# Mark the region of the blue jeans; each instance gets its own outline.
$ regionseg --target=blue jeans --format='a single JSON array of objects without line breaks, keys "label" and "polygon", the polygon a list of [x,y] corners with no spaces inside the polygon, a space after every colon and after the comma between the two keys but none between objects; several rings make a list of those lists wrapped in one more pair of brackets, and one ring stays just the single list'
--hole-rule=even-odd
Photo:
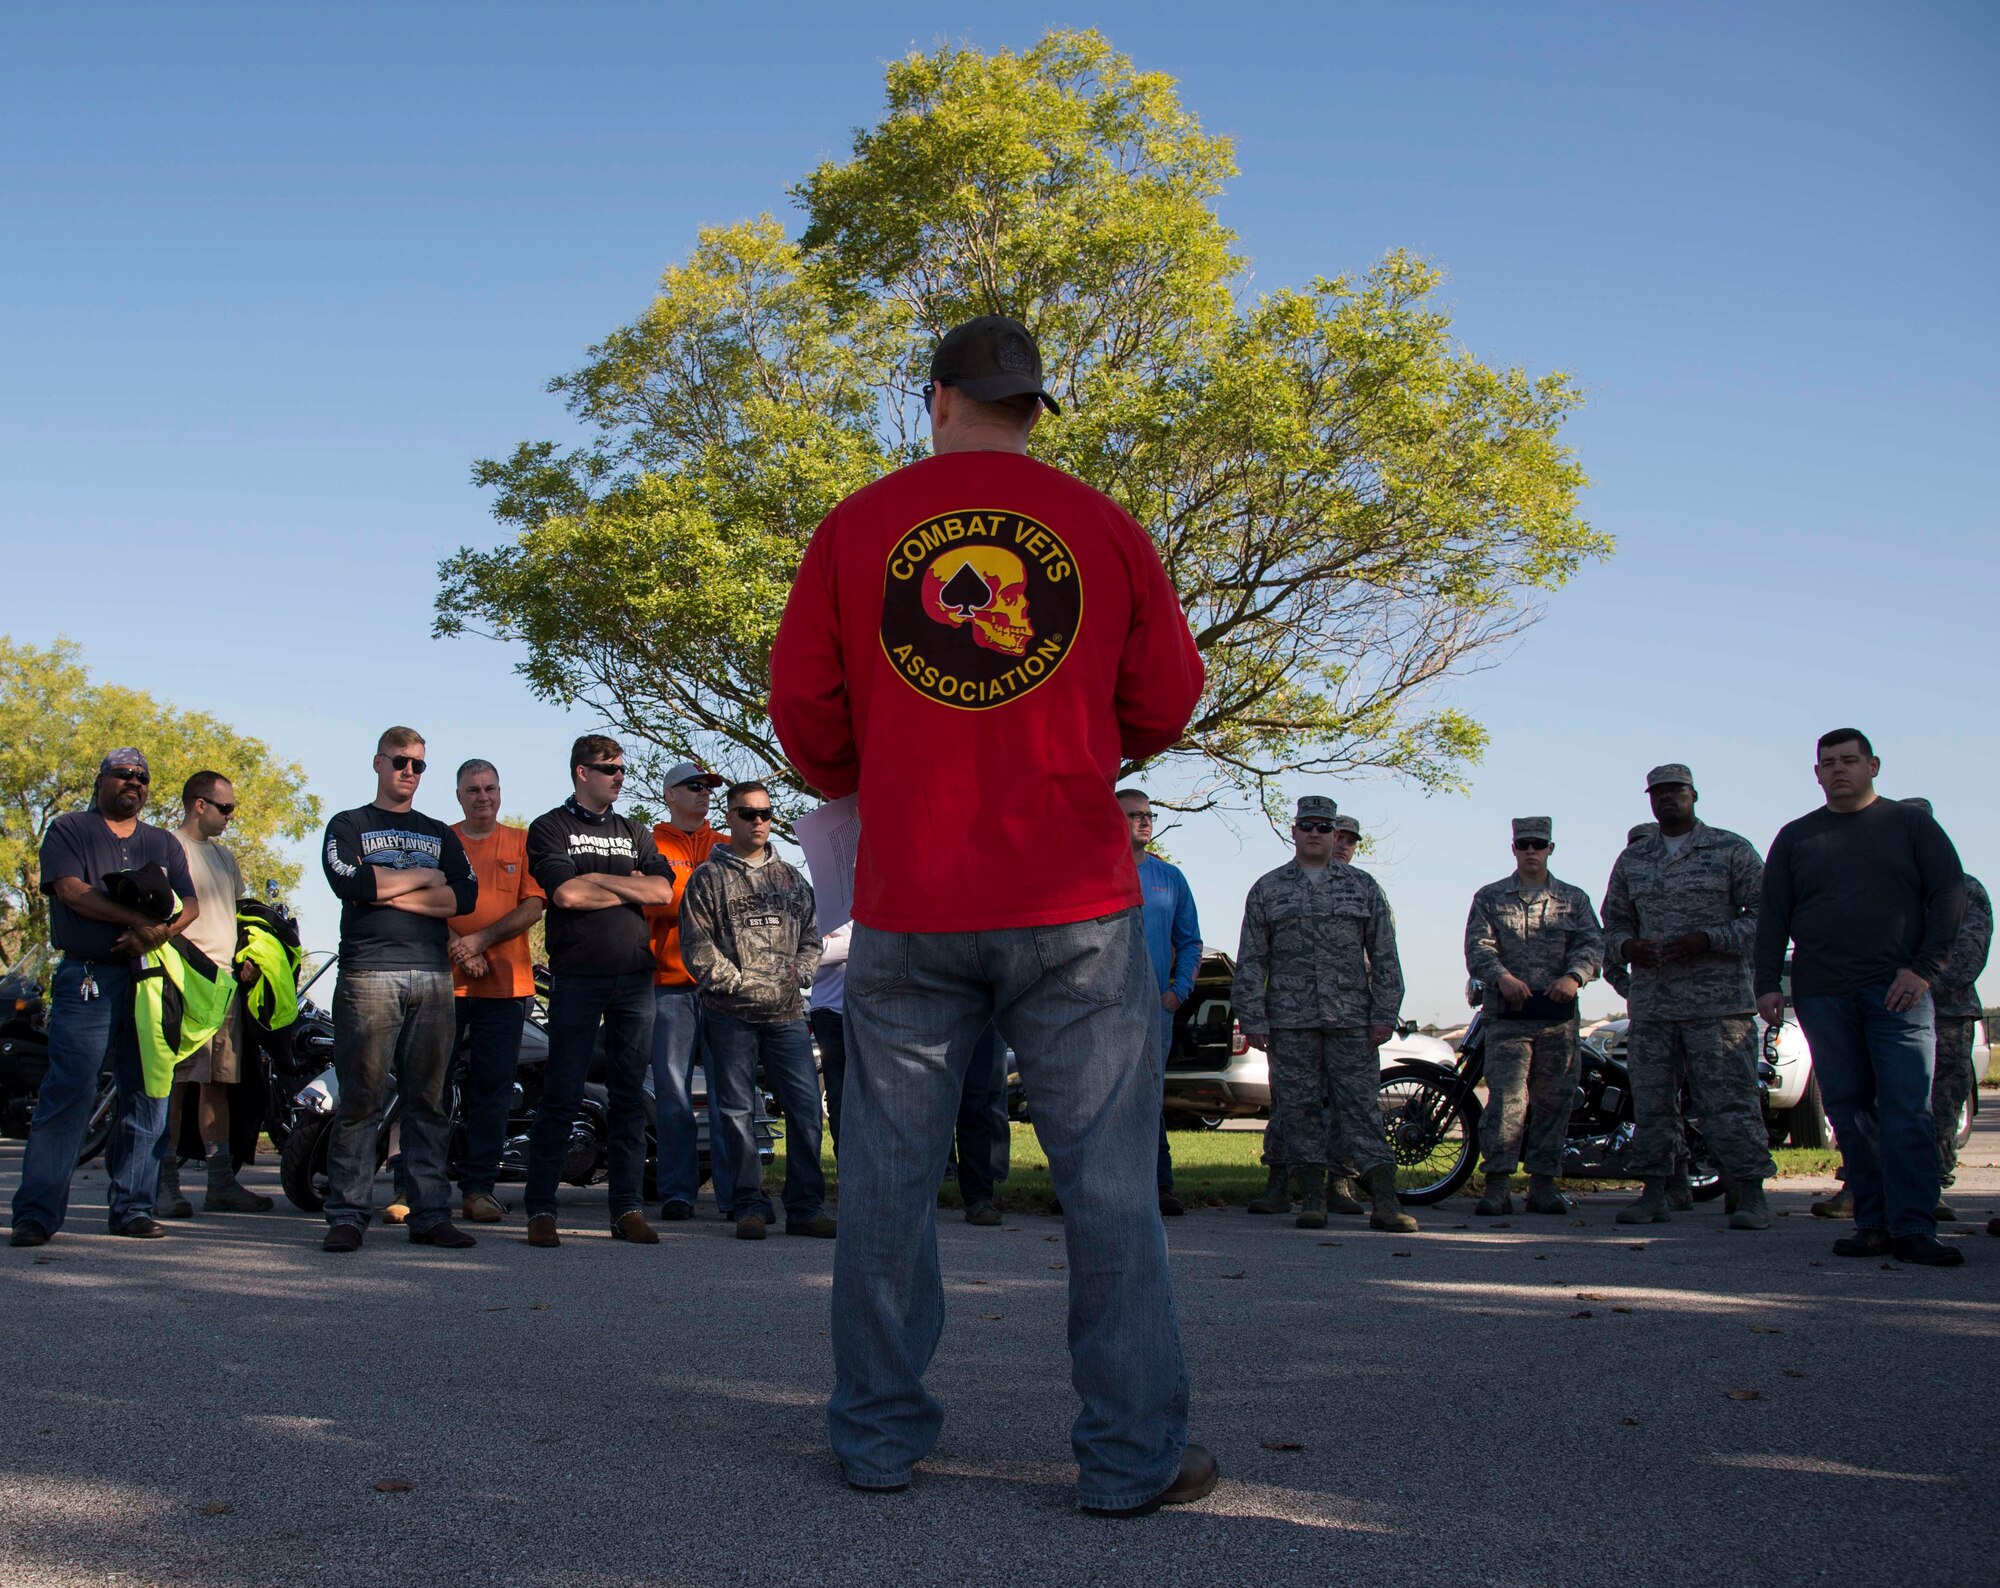
[{"label": "blue jeans", "polygon": [[[692,1207],[699,1192],[699,1132],[692,1099],[691,1080],[696,1055],[704,1051],[701,1008],[697,988],[655,985],[651,1058],[656,1110],[656,1181],[661,1203],[680,1201]],[[709,1076],[710,1174],[719,1207],[726,1209],[732,1179],[714,1082]]]},{"label": "blue jeans", "polygon": [[1006,1103],[1006,1072],[996,1030],[990,1024],[978,1039],[968,1070],[955,1123],[957,1180],[965,1207],[993,1200],[999,1182],[1006,1180],[1010,1165],[1011,1140]]},{"label": "blue jeans", "polygon": [[1144,1503],[1172,1483],[1185,1450],[1188,1389],[1153,1173],[1161,1094],[1153,1027],[1157,999],[1137,909],[1092,921],[971,933],[906,935],[855,926],[846,986],[849,1062],[843,1109],[842,1228],[836,1252],[831,1325],[836,1381],[828,1409],[829,1438],[849,1481],[864,1487],[895,1487],[936,1444],[944,1412],[921,1382],[943,1328],[943,1301],[935,1223],[936,1178],[980,1031],[993,1020],[1015,1050],[1066,1219],[1072,1383],[1083,1403],[1071,1429],[1081,1504],[1114,1508]]},{"label": "blue jeans", "polygon": [[1845,993],[1794,997],[1794,1008],[1809,1045],[1824,1105],[1837,1137],[1858,1229],[1885,1229],[1893,1236],[1936,1235],[1935,1209],[1940,1196],[1940,1166],[1930,1100],[1934,1066],[1934,1021],[1932,997],[1925,993],[1910,1010],[1896,1014],[1886,1008],[1887,981]]},{"label": "blue jeans", "polygon": [[[1156,1173],[1156,1186],[1158,1192],[1162,1197],[1172,1192],[1174,1185],[1172,1162],[1164,1110],[1162,1105],[1157,1142]],[[1161,1006],[1157,1025],[1157,1055],[1161,1072],[1163,1093],[1165,1065],[1170,1054],[1174,1029],[1174,1017]]]},{"label": "blue jeans", "polygon": [[528,998],[456,998],[456,1030],[460,1045],[469,1033],[464,1083],[460,1092],[460,1115],[465,1131],[465,1155],[460,1167],[459,1188],[462,1196],[494,1193],[519,1062]]},{"label": "blue jeans", "polygon": [[645,1153],[644,1075],[650,1055],[654,1017],[653,976],[648,972],[611,976],[563,974],[551,976],[548,1006],[548,1057],[541,1095],[529,1133],[529,1159],[524,1205],[528,1217],[558,1213],[557,1192],[574,1122],[578,1115],[601,1023],[605,1040],[608,1104],[608,1207],[610,1222],[642,1208]]},{"label": "blue jeans", "polygon": [[65,958],[52,977],[49,999],[48,1066],[32,1116],[19,1185],[12,1202],[13,1224],[33,1222],[53,1234],[64,1224],[72,1176],[97,1095],[100,1075],[109,1059],[117,1089],[117,1119],[107,1150],[109,1223],[114,1230],[135,1217],[152,1214],[166,1142],[167,1099],[145,1096],[135,1027],[132,967],[123,961],[90,965],[100,995],[86,1003],[81,996],[87,966],[80,958]]},{"label": "blue jeans", "polygon": [[455,995],[448,970],[353,970],[340,973],[331,1007],[335,1029],[334,1064],[339,1085],[339,1099],[329,1149],[327,1223],[367,1224],[371,1215],[379,1126],[391,1096],[400,1097],[398,1191],[410,1208],[408,1227],[419,1233],[448,1219],[450,1187],[447,1171],[450,1123],[442,1101],[456,1033]]},{"label": "blue jeans", "polygon": [[711,1007],[704,1010],[704,1036],[713,1069],[708,1078],[712,1096],[718,1096],[734,1177],[726,1217],[773,1216],[772,1204],[764,1188],[754,1128],[758,1099],[756,1075],[760,1062],[785,1121],[786,1167],[782,1198],[788,1224],[809,1219],[823,1213],[826,1185],[820,1162],[822,1134],[821,1095],[806,1021],[747,1022]]},{"label": "blue jeans", "polygon": [[846,1064],[844,1013],[839,1009],[815,1008],[809,1014],[810,1031],[819,1048],[821,1075],[824,1086],[828,1127],[836,1157],[839,1153],[841,1110]]}]

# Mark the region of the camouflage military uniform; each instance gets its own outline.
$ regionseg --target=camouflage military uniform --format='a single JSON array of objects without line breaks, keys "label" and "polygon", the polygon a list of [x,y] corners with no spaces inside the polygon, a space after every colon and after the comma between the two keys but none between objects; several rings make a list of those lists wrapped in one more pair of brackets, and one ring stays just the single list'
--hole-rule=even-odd
[{"label": "camouflage military uniform", "polygon": [[1972,1051],[1981,1008],[1974,982],[1986,964],[1995,927],[1991,898],[1981,882],[1966,875],[1967,908],[1948,960],[1931,989],[1935,1011],[1936,1044],[1932,1101],[1943,1187],[1955,1182],[1958,1117],[1972,1088],[1978,1083]]},{"label": "camouflage military uniform", "polygon": [[1602,932],[1587,893],[1551,875],[1538,895],[1530,898],[1516,874],[1478,889],[1469,912],[1465,935],[1465,956],[1469,974],[1484,983],[1485,1071],[1489,1100],[1480,1124],[1484,1173],[1510,1175],[1520,1162],[1526,1115],[1533,1113],[1533,1130],[1525,1144],[1528,1173],[1551,1176],[1561,1174],[1563,1147],[1579,1072],[1578,1021],[1574,1010],[1562,1020],[1525,1019],[1511,1015],[1498,986],[1503,969],[1527,983],[1537,994],[1566,973],[1583,986],[1597,976],[1602,959]]},{"label": "camouflage military uniform", "polygon": [[1640,1178],[1669,1175],[1679,1143],[1679,1093],[1685,1077],[1704,1137],[1725,1173],[1737,1180],[1761,1180],[1774,1174],[1756,1081],[1759,1044],[1750,962],[1763,867],[1755,847],[1738,835],[1697,821],[1678,854],[1669,854],[1666,839],[1655,833],[1628,847],[1613,865],[1604,900],[1603,929],[1607,960],[1620,960],[1623,942],[1636,937],[1664,943],[1694,931],[1706,933],[1710,951],[1691,961],[1630,969],[1628,1063],[1637,1129],[1626,1162]]},{"label": "camouflage military uniform", "polygon": [[1235,1014],[1244,1031],[1268,1033],[1272,1098],[1266,1160],[1313,1170],[1337,1162],[1366,1171],[1393,1163],[1380,1128],[1378,1055],[1368,1038],[1370,1025],[1394,1025],[1404,990],[1391,910],[1378,883],[1358,867],[1330,864],[1315,874],[1293,861],[1259,878],[1246,900],[1233,996]]}]

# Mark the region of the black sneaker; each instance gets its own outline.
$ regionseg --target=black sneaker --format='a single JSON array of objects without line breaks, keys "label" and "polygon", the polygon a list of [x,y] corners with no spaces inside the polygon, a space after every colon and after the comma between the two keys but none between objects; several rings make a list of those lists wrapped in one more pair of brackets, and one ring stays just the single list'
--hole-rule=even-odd
[{"label": "black sneaker", "polygon": [[1158,1203],[1160,1213],[1164,1216],[1183,1216],[1185,1212],[1184,1205],[1172,1191],[1159,1192]]},{"label": "black sneaker", "polygon": [[1937,1267],[1960,1266],[1965,1262],[1964,1253],[1957,1247],[1945,1244],[1933,1236],[1920,1234],[1895,1237],[1892,1243],[1892,1254],[1896,1261]]},{"label": "black sneaker", "polygon": [[349,1253],[357,1251],[363,1246],[363,1227],[353,1222],[341,1222],[329,1226],[322,1242],[322,1249],[327,1252],[340,1253]]},{"label": "black sneaker", "polygon": [[469,1232],[458,1227],[450,1219],[446,1218],[421,1230],[411,1228],[408,1233],[410,1243],[449,1249],[463,1249],[477,1246],[476,1238]]},{"label": "black sneaker", "polygon": [[10,1246],[18,1248],[37,1247],[47,1244],[51,1238],[50,1232],[32,1221],[24,1221],[14,1224],[10,1238]]},{"label": "black sneaker", "polygon": [[122,1237],[147,1240],[165,1238],[168,1232],[165,1225],[148,1215],[134,1215],[111,1230],[111,1234]]},{"label": "black sneaker", "polygon": [[678,1200],[670,1200],[661,1205],[659,1217],[662,1222],[671,1222],[688,1221],[694,1218],[694,1208],[689,1202]]},{"label": "black sneaker", "polygon": [[1845,1257],[1878,1257],[1890,1255],[1891,1243],[1888,1231],[1881,1229],[1857,1229],[1852,1235],[1839,1238],[1833,1244],[1833,1253]]},{"label": "black sneaker", "polygon": [[966,1223],[980,1227],[999,1227],[1003,1222],[1003,1217],[996,1204],[991,1200],[982,1200],[972,1204],[965,1209],[964,1215]]}]

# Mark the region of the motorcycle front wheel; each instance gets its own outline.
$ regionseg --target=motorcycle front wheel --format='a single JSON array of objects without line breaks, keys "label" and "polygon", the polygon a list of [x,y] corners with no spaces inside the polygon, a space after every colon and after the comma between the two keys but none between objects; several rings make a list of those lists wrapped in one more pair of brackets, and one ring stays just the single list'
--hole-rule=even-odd
[{"label": "motorcycle front wheel", "polygon": [[106,1151],[117,1120],[117,1101],[115,1081],[108,1071],[100,1079],[99,1090],[78,1152],[77,1165],[82,1166]]},{"label": "motorcycle front wheel", "polygon": [[316,1213],[323,1210],[328,1196],[328,1156],[333,1127],[332,1116],[312,1116],[298,1123],[286,1137],[280,1156],[279,1169],[282,1189],[290,1202],[303,1212]]},{"label": "motorcycle front wheel", "polygon": [[1449,1076],[1428,1066],[1398,1065],[1382,1072],[1378,1093],[1383,1137],[1396,1162],[1399,1201],[1410,1205],[1432,1205],[1449,1197],[1468,1181],[1477,1163],[1479,1108],[1476,1098]]}]

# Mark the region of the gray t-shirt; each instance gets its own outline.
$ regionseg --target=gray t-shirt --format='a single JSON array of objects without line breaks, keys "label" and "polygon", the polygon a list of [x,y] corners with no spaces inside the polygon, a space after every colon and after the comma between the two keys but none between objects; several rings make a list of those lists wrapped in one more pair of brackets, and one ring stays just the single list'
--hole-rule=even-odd
[{"label": "gray t-shirt", "polygon": [[45,833],[40,854],[41,889],[51,897],[51,937],[56,947],[83,960],[102,960],[131,957],[114,954],[114,945],[126,928],[79,915],[57,898],[53,884],[65,877],[78,878],[102,894],[106,877],[157,863],[165,870],[170,886],[183,902],[197,897],[183,848],[170,831],[140,821],[122,838],[95,808],[57,816]]}]

